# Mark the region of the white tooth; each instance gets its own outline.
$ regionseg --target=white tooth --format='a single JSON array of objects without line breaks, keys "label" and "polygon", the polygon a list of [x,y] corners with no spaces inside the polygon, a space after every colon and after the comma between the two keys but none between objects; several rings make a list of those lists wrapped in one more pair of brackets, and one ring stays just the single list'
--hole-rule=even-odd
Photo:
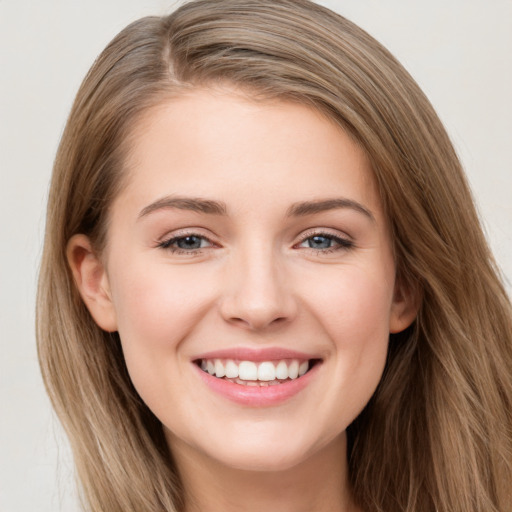
[{"label": "white tooth", "polygon": [[298,377],[299,369],[299,364],[297,360],[292,360],[288,368],[288,375],[290,379],[295,379]]},{"label": "white tooth", "polygon": [[247,381],[246,384],[248,386],[258,386],[258,383],[255,381]]},{"label": "white tooth", "polygon": [[253,380],[257,380],[258,376],[258,371],[257,367],[255,363],[250,361],[242,361],[239,365],[239,378],[248,381]]},{"label": "white tooth", "polygon": [[271,381],[275,379],[276,373],[273,363],[269,362],[262,362],[258,368],[258,381]]},{"label": "white tooth", "polygon": [[238,364],[237,366],[232,360],[228,360],[226,363],[225,368],[225,373],[227,378],[233,379],[238,378],[239,374]]},{"label": "white tooth", "polygon": [[201,359],[201,368],[203,371],[207,371],[207,361],[203,359],[202,361]]},{"label": "white tooth", "polygon": [[299,376],[301,376],[305,374],[308,371],[309,367],[309,363],[310,362],[306,361],[299,365]]},{"label": "white tooth", "polygon": [[225,371],[224,366],[220,360],[218,359],[216,359],[214,363],[216,377],[220,378],[225,376]]},{"label": "white tooth", "polygon": [[210,375],[214,375],[215,373],[215,367],[214,363],[210,360],[208,360],[207,363],[207,370]]},{"label": "white tooth", "polygon": [[278,385],[280,384],[279,380],[275,380],[273,381],[269,381],[268,384],[270,386]]},{"label": "white tooth", "polygon": [[288,367],[285,361],[280,361],[277,366],[275,374],[277,379],[283,380],[288,378]]}]

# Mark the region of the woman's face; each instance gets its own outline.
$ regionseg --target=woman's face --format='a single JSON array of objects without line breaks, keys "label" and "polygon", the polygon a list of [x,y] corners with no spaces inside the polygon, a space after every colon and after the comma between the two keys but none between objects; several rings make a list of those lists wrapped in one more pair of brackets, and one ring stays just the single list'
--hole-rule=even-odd
[{"label": "woman's face", "polygon": [[195,457],[208,457],[234,468],[276,470],[295,466],[329,445],[343,442],[345,429],[365,406],[379,382],[385,364],[389,333],[403,330],[413,319],[403,292],[395,289],[395,269],[389,233],[367,159],[361,149],[338,127],[306,106],[282,101],[255,102],[236,90],[196,90],[153,109],[135,128],[135,142],[128,161],[127,185],[112,205],[106,252],[83,282],[103,297],[87,303],[100,326],[119,332],[129,374],[140,396],[164,425],[171,448]]}]

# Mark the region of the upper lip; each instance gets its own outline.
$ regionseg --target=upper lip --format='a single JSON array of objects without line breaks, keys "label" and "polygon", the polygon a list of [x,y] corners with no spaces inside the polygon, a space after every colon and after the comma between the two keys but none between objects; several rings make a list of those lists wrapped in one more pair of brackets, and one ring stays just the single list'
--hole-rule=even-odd
[{"label": "upper lip", "polygon": [[254,349],[256,348],[236,347],[211,351],[200,354],[193,358],[193,360],[210,359],[228,359],[244,361],[252,361],[257,362],[287,359],[297,359],[302,360],[321,359],[318,355],[314,355],[281,347],[273,347]]}]

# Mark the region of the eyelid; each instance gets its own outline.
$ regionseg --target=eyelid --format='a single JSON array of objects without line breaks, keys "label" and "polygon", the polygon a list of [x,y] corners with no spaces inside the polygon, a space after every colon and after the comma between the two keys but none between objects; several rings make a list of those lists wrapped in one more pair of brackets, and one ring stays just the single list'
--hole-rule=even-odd
[{"label": "eyelid", "polygon": [[318,227],[309,229],[301,233],[299,237],[300,243],[307,239],[313,236],[324,236],[333,238],[337,238],[349,242],[354,243],[353,238],[345,232],[342,232],[333,228]]},{"label": "eyelid", "polygon": [[[194,255],[200,254],[203,250],[221,246],[213,238],[203,233],[201,228],[185,228],[185,229],[174,231],[157,240],[154,246],[168,251],[172,253]],[[303,247],[302,249],[309,250],[315,253],[327,253],[339,250],[347,250],[354,247],[354,240],[347,234],[331,228],[312,228],[302,232],[298,240],[293,246],[294,249],[299,249],[301,244],[313,237],[320,236],[330,239],[337,244],[335,247],[323,248]],[[185,249],[171,246],[176,242],[187,237],[196,237],[208,242],[208,247],[204,247]]]},{"label": "eyelid", "polygon": [[[181,251],[184,253],[198,253],[203,249],[208,249],[211,247],[219,246],[219,244],[215,242],[212,236],[205,234],[201,228],[186,228],[171,232],[159,238],[155,242],[155,247],[164,249],[173,252],[177,252]],[[176,241],[188,237],[197,237],[208,241],[211,246],[197,249],[186,250],[177,248],[173,249],[171,245]]]},{"label": "eyelid", "polygon": [[[299,241],[292,247],[299,249],[308,250],[318,254],[326,254],[333,252],[352,249],[355,245],[353,239],[347,234],[331,228],[313,228],[301,233]],[[330,239],[336,242],[337,246],[323,249],[308,247],[301,248],[300,245],[309,239],[316,236],[322,236]]]}]

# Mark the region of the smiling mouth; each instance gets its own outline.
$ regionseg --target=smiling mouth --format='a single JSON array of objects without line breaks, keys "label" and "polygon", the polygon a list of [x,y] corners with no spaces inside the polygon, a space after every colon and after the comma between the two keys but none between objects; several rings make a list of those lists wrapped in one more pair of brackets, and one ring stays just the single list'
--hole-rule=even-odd
[{"label": "smiling mouth", "polygon": [[321,360],[317,359],[309,359],[305,360],[295,359],[285,359],[273,361],[262,361],[258,362],[243,360],[240,361],[232,359],[199,359],[194,362],[206,373],[219,379],[246,386],[259,386],[261,387],[278,385],[298,379],[308,373]]}]

